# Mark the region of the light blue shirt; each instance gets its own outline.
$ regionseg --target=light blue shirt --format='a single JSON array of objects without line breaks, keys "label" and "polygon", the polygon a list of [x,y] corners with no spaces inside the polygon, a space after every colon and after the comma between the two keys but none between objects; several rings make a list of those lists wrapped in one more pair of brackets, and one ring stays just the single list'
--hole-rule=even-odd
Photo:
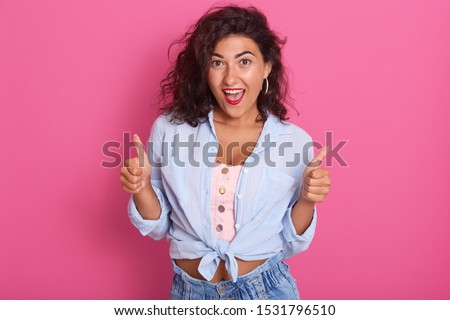
[{"label": "light blue shirt", "polygon": [[221,259],[225,261],[225,266],[233,281],[237,281],[238,273],[237,258],[247,261],[267,259],[282,251],[285,259],[304,251],[309,247],[315,231],[317,216],[315,207],[311,224],[302,235],[297,235],[291,218],[291,211],[299,197],[302,183],[302,173],[314,154],[311,137],[302,129],[295,125],[287,122],[280,122],[277,117],[270,115],[265,122],[258,141],[251,155],[246,159],[238,179],[235,195],[235,222],[236,234],[231,242],[216,239],[210,220],[211,175],[218,149],[218,142],[213,123],[213,110],[208,114],[208,120],[195,127],[186,124],[171,124],[165,115],[159,116],[154,122],[148,143],[149,158],[152,165],[151,183],[161,205],[161,214],[158,220],[146,220],[141,217],[131,196],[128,208],[128,213],[132,223],[138,228],[142,235],[158,240],[166,236],[170,244],[170,255],[172,259],[192,259],[201,258],[198,270],[206,280],[212,280]]}]

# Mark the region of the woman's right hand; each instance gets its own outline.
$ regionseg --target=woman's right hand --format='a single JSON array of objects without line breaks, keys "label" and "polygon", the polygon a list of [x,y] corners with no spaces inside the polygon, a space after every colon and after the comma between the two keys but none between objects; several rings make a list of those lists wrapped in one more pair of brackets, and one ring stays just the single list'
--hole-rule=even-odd
[{"label": "woman's right hand", "polygon": [[121,181],[123,190],[129,193],[136,194],[140,193],[141,191],[150,186],[150,179],[151,167],[148,158],[147,154],[141,141],[138,135],[136,133],[133,137],[134,144],[137,149],[138,155],[137,157],[131,158],[125,161],[124,165],[121,169],[120,181]]}]

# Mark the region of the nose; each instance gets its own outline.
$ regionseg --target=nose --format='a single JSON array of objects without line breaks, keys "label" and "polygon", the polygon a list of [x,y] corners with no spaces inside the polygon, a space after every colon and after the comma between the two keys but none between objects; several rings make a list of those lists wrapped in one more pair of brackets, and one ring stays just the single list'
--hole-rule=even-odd
[{"label": "nose", "polygon": [[226,68],[226,69],[223,80],[224,84],[228,86],[232,86],[233,84],[237,83],[238,74],[236,70],[231,66],[230,66]]}]

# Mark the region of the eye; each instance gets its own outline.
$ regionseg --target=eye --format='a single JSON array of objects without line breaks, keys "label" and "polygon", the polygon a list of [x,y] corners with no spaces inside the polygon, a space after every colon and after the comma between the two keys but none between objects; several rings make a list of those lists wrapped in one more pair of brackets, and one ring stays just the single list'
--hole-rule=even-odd
[{"label": "eye", "polygon": [[251,64],[251,60],[247,59],[242,59],[241,62],[242,65],[247,65]]},{"label": "eye", "polygon": [[215,60],[211,62],[211,67],[218,67],[222,65],[222,62],[218,60]]}]

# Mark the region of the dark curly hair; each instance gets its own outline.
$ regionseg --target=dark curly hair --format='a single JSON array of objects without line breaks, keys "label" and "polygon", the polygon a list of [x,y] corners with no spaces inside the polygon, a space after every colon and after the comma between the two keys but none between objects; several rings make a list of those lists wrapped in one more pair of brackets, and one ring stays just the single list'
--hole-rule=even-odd
[{"label": "dark curly hair", "polygon": [[233,5],[210,8],[182,37],[171,44],[168,51],[169,57],[172,46],[179,45],[184,47],[178,54],[175,63],[165,79],[161,80],[160,103],[162,102],[161,112],[170,115],[171,122],[182,123],[186,122],[193,127],[207,120],[208,114],[213,106],[218,105],[210,89],[207,81],[212,53],[217,42],[231,34],[242,35],[252,39],[258,46],[263,56],[264,62],[272,62],[272,68],[268,78],[270,84],[268,93],[258,95],[257,104],[262,120],[266,120],[269,112],[276,116],[281,120],[287,120],[285,104],[291,105],[288,89],[288,82],[281,59],[281,49],[287,39],[280,39],[269,27],[265,15],[253,6],[243,7]]}]

